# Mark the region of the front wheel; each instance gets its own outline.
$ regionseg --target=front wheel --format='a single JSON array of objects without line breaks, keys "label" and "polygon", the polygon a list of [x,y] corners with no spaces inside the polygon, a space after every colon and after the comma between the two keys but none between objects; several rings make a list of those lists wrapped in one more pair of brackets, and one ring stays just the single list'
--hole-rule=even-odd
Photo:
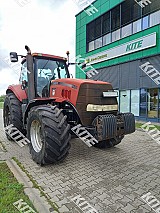
[{"label": "front wheel", "polygon": [[69,123],[67,125],[66,119],[67,117],[63,115],[62,110],[60,110],[55,106],[44,105],[39,107],[35,107],[30,111],[27,122],[27,136],[31,143],[30,144],[30,152],[34,161],[39,164],[43,165],[44,164],[56,163],[61,161],[65,159],[68,154],[70,147],[69,140],[70,142],[71,137],[69,133],[70,127]]}]

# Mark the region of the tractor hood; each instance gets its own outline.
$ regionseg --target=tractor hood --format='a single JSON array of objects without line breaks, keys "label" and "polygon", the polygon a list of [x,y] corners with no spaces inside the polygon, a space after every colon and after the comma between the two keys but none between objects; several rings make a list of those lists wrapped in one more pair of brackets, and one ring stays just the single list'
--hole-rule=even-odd
[{"label": "tractor hood", "polygon": [[67,78],[65,79],[61,79],[53,80],[52,83],[55,82],[59,82],[60,85],[64,85],[70,87],[80,87],[81,84],[87,84],[85,83],[90,84],[96,84],[94,85],[99,84],[106,84],[104,85],[109,84],[111,83],[101,81],[97,81],[88,79],[77,79]]},{"label": "tractor hood", "polygon": [[[95,88],[101,86],[102,91],[104,88],[104,93],[106,90],[112,90],[112,88],[111,84],[106,82],[100,81],[96,81],[88,79],[77,79],[68,78],[64,79],[60,79],[52,80],[51,82],[50,93],[50,97],[55,98],[56,102],[62,102],[66,100],[70,102],[76,107],[77,99],[82,88],[86,88],[85,89],[87,93],[87,88]],[[86,96],[88,94],[86,93],[85,93]]]},{"label": "tractor hood", "polygon": [[69,101],[75,106],[76,106],[77,100],[83,89],[84,92],[83,97],[84,95],[87,96],[88,94],[88,89],[94,91],[94,93],[98,91],[100,86],[101,88],[101,93],[109,90],[113,90],[112,86],[110,83],[101,81],[96,81],[88,79],[77,79],[68,78],[64,79],[60,79],[52,80],[51,82],[50,93],[50,97],[51,97],[55,98],[57,102],[62,102],[65,100]]},{"label": "tractor hood", "polygon": [[109,97],[105,98],[103,95],[104,92],[108,92],[113,91],[112,85],[109,83],[100,81],[96,81],[87,79],[56,79],[58,80],[53,80],[51,83],[50,93],[50,97],[54,97],[56,102],[62,102],[67,101],[73,104],[75,107],[81,119],[82,124],[85,125],[89,125],[97,115],[105,114],[111,112],[113,113],[113,111],[116,113],[118,109],[117,101],[116,97]]}]

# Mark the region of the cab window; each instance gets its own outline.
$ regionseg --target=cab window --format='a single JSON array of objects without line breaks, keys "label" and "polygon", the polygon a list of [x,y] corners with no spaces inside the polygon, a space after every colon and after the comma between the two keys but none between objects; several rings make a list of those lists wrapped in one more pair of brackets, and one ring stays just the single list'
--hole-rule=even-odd
[{"label": "cab window", "polygon": [[22,81],[26,80],[26,82],[28,82],[27,71],[27,63],[26,62],[22,64],[21,70],[20,83],[22,83]]}]

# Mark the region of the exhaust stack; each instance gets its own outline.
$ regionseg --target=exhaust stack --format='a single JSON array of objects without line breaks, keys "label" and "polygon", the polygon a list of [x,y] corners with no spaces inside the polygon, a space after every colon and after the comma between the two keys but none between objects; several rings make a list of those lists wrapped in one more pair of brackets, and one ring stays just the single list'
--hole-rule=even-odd
[{"label": "exhaust stack", "polygon": [[27,72],[28,78],[28,101],[29,101],[33,100],[36,96],[35,85],[35,78],[33,64],[33,56],[31,55],[31,51],[29,47],[26,44],[25,48],[27,51],[26,61],[27,63],[27,68],[28,74]]}]

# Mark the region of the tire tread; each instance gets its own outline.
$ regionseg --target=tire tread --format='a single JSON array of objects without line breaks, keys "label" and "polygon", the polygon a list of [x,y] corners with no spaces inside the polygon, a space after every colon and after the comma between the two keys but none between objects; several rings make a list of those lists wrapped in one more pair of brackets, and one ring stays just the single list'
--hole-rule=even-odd
[{"label": "tire tread", "polygon": [[43,128],[43,131],[45,136],[44,141],[43,152],[36,153],[31,144],[30,145],[30,151],[32,155],[32,157],[37,163],[42,165],[45,164],[56,163],[61,161],[65,159],[68,154],[68,152],[70,148],[70,144],[69,142],[71,137],[70,136],[69,129],[70,131],[70,125],[67,124],[66,118],[63,114],[61,108],[59,111],[58,107],[54,106],[47,105],[43,105],[38,107],[34,107],[29,113],[29,115],[27,121],[27,128],[28,138],[30,139],[29,131],[30,125],[33,120],[32,116],[36,114],[36,115],[41,122],[41,128]]}]

